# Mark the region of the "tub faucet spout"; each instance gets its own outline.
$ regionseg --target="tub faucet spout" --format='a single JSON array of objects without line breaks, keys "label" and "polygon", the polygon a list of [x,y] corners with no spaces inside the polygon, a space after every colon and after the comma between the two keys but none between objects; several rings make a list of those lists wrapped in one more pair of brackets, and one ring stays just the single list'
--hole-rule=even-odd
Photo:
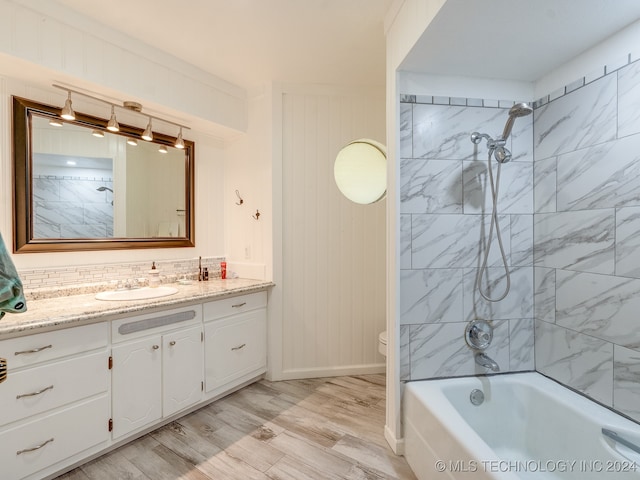
[{"label": "tub faucet spout", "polygon": [[479,365],[483,367],[491,369],[492,371],[497,372],[500,370],[498,364],[492,359],[484,353],[476,353],[475,358],[475,362]]}]

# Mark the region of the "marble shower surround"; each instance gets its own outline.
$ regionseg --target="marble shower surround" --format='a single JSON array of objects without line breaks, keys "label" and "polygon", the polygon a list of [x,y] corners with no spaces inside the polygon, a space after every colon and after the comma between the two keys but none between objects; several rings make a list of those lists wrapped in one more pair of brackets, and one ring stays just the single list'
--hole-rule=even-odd
[{"label": "marble shower surround", "polygon": [[[528,182],[533,193],[524,184],[503,190],[499,203],[509,262],[518,278],[518,301],[502,305],[483,304],[474,298],[473,283],[480,249],[477,235],[486,229],[489,206],[483,192],[483,152],[468,150],[468,133],[475,130],[492,134],[501,131],[508,102],[404,96],[401,105],[401,317],[400,324],[401,376],[404,380],[479,373],[461,336],[469,318],[493,318],[498,342],[488,352],[506,370],[532,369],[535,355],[535,369],[640,422],[640,322],[635,314],[640,307],[640,119],[640,64],[626,61],[613,68],[606,67],[534,103],[533,127],[518,119],[511,146]],[[492,253],[489,276],[502,274]],[[532,331],[535,311],[535,348]]]},{"label": "marble shower surround", "polygon": [[[512,272],[512,293],[502,302],[488,303],[477,294],[474,287],[483,249],[480,239],[488,235],[491,210],[485,145],[472,145],[469,133],[478,131],[495,136],[501,132],[513,102],[494,102],[481,100],[407,96],[401,104],[401,159],[400,168],[401,250],[400,321],[401,379],[407,380],[486,373],[485,369],[474,364],[474,353],[464,342],[464,331],[469,320],[482,318],[493,321],[495,340],[486,353],[496,360],[502,371],[521,371],[534,369],[533,276],[533,149],[531,116],[518,119],[508,145],[515,158],[501,170],[501,178],[499,219],[508,263]],[[504,273],[494,237],[486,278],[495,297],[504,289]]]},{"label": "marble shower surround", "polygon": [[585,77],[579,88],[536,108],[534,114],[535,295],[534,299],[536,323],[535,354],[537,370],[640,422],[640,321],[637,315],[640,303],[640,144],[640,62],[633,62],[588,83]]}]

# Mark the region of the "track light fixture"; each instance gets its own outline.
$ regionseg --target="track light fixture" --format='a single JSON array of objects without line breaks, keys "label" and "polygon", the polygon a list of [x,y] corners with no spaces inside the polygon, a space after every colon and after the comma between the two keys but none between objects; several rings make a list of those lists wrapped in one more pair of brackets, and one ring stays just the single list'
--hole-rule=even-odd
[{"label": "track light fixture", "polygon": [[149,121],[146,128],[143,133],[142,132],[141,138],[146,141],[152,141],[153,139],[152,125],[152,121],[151,117],[149,117]]},{"label": "track light fixture", "polygon": [[66,100],[61,112],[61,117],[66,120],[75,120],[75,114],[72,107],[71,92],[72,91],[68,91],[68,97]]},{"label": "track light fixture", "polygon": [[93,129],[92,131],[92,135],[98,138],[103,138],[104,136],[104,132],[101,132],[103,131],[97,129]]},{"label": "track light fixture", "polygon": [[127,144],[128,144],[132,146],[137,146],[138,143],[136,139],[131,137],[130,137],[128,138],[127,139]]},{"label": "track light fixture", "polygon": [[52,118],[49,120],[49,124],[50,126],[61,127],[63,126],[63,122],[61,121],[57,118]]},{"label": "track light fixture", "polygon": [[119,130],[119,125],[116,118],[114,105],[111,105],[111,116],[109,121],[107,125],[107,130],[111,131],[112,132],[118,132]]},{"label": "track light fixture", "polygon": [[185,147],[184,141],[182,135],[182,127],[180,127],[180,129],[179,134],[177,138],[174,147],[180,149],[184,149]]},{"label": "track light fixture", "polygon": [[158,150],[160,153],[164,153],[164,154],[168,153],[168,150],[166,146],[162,145],[161,145]]},{"label": "track light fixture", "polygon": [[[66,91],[68,95],[60,115],[64,120],[75,120],[75,114],[72,107],[71,94],[80,95],[107,104],[111,106],[111,116],[105,128],[112,132],[120,132],[120,127],[116,117],[115,108],[120,108],[130,113],[142,115],[148,118],[148,123],[140,138],[149,141],[153,141],[152,120],[156,120],[179,128],[179,132],[174,144],[175,148],[181,149],[185,149],[185,144],[182,134],[183,129],[189,129],[189,127],[142,112],[142,105],[136,102],[126,101],[121,104],[116,103],[64,86],[53,84],[53,87]],[[126,142],[131,145],[137,145],[136,139],[130,136]]]}]

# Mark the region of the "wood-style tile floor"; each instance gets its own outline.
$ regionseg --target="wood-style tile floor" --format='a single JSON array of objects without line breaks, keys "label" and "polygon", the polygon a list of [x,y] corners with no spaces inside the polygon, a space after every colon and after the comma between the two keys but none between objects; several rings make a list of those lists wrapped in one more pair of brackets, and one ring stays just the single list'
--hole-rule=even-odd
[{"label": "wood-style tile floor", "polygon": [[364,375],[278,382],[260,381],[167,425],[61,476],[57,480],[322,480],[347,479],[351,480],[416,479],[404,459],[393,454],[383,436],[385,405],[384,375]]}]

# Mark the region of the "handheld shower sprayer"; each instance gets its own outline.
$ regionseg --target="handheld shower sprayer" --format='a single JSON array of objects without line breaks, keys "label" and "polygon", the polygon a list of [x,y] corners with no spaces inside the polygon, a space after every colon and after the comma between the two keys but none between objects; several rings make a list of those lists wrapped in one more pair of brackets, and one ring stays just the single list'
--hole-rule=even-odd
[{"label": "handheld shower sprayer", "polygon": [[[488,238],[484,250],[482,265],[477,274],[476,283],[480,295],[487,301],[496,302],[503,300],[508,294],[510,290],[510,274],[501,236],[497,213],[497,204],[501,165],[510,161],[512,157],[511,153],[505,146],[513,128],[516,119],[530,114],[534,111],[527,103],[518,103],[513,105],[509,111],[509,116],[504,127],[502,135],[495,139],[484,133],[473,132],[470,138],[472,143],[477,145],[485,138],[488,149],[487,163],[491,190],[492,205],[491,224]],[[483,291],[482,285],[482,278],[486,273],[488,259],[494,227],[495,229],[505,274],[506,286],[503,294],[496,298],[491,296],[489,291]],[[494,183],[492,164],[491,160],[492,155],[498,163],[496,177]]]},{"label": "handheld shower sprayer", "polygon": [[505,147],[506,142],[512,131],[516,118],[522,117],[531,114],[534,110],[526,103],[516,103],[509,111],[509,116],[504,127],[502,135],[494,139],[487,134],[482,134],[474,131],[471,135],[471,142],[478,145],[484,138],[491,153],[499,164],[510,162],[512,156],[511,152]]},{"label": "handheld shower sprayer", "polygon": [[509,111],[509,116],[505,125],[501,139],[506,141],[510,135],[516,118],[527,116],[533,112],[533,109],[526,103],[516,103]]}]

